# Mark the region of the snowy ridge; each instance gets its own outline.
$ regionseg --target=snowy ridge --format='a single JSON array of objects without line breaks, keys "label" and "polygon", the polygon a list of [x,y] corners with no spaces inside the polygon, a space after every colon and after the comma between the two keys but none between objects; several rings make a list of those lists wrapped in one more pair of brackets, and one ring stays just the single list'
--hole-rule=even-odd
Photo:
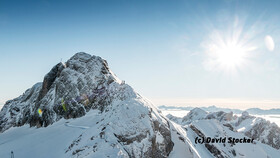
[{"label": "snowy ridge", "polygon": [[[280,129],[275,123],[271,123],[264,119],[252,116],[247,112],[243,112],[241,116],[239,117],[233,114],[232,112],[228,113],[222,111],[216,112],[210,112],[208,113],[201,109],[195,108],[188,113],[184,118],[189,118],[187,119],[177,118],[169,114],[167,117],[176,122],[182,125],[190,135],[191,140],[195,137],[203,135],[203,137],[236,137],[241,138],[245,137],[249,139],[252,138],[254,139],[255,143],[251,144],[245,144],[237,143],[233,146],[228,143],[222,144],[218,143],[210,144],[210,146],[205,146],[202,144],[197,144],[201,150],[206,148],[211,154],[211,149],[215,157],[233,157],[237,156],[246,157],[277,157],[280,153],[279,149],[280,145]],[[207,154],[202,151],[197,151],[201,154],[202,153]],[[256,152],[257,148],[262,152]]]}]

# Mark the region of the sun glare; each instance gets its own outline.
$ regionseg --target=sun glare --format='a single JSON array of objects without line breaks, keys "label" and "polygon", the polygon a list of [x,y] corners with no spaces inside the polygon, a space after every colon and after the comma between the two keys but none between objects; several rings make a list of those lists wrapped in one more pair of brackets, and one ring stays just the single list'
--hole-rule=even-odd
[{"label": "sun glare", "polygon": [[225,68],[228,69],[235,69],[241,66],[245,62],[246,56],[246,50],[242,47],[238,45],[233,43],[230,43],[223,46],[218,47],[216,51],[216,62],[221,65],[220,66]]},{"label": "sun glare", "polygon": [[222,71],[228,73],[233,74],[242,69],[250,62],[249,59],[252,53],[252,51],[256,49],[256,47],[251,43],[249,37],[248,39],[248,34],[242,34],[242,27],[235,27],[230,30],[230,33],[226,32],[219,31],[215,31],[210,35],[208,40],[203,43],[203,45],[206,49],[205,54],[206,52],[206,57],[204,63],[205,68],[209,70],[218,71]]}]

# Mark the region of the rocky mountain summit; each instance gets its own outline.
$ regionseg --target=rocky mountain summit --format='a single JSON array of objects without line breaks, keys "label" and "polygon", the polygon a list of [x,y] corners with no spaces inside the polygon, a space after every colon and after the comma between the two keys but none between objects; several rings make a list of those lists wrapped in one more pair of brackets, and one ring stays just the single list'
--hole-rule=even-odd
[{"label": "rocky mountain summit", "polygon": [[[84,53],[77,53],[65,63],[60,63],[54,66],[49,73],[45,75],[43,83],[38,83],[28,90],[21,96],[7,102],[1,111],[0,116],[0,133],[13,126],[21,126],[25,124],[30,124],[30,126],[45,127],[63,118],[69,119],[84,116],[88,110],[96,108],[102,111],[112,102],[112,100],[120,95],[116,90],[119,89],[125,92],[125,89],[130,87],[126,85],[121,85],[119,79],[109,70],[107,62],[101,58]],[[122,93],[122,98],[128,97],[132,94]],[[42,112],[42,116],[37,112],[39,108]]]}]

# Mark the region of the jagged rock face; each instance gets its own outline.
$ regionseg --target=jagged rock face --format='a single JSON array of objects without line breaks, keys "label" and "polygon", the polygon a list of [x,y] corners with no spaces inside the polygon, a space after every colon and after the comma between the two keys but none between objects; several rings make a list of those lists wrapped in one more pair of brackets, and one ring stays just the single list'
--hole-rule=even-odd
[{"label": "jagged rock face", "polygon": [[[118,79],[110,70],[106,61],[99,57],[90,55],[85,53],[77,53],[64,64],[60,63],[53,67],[49,73],[44,77],[44,81],[35,85],[21,96],[6,103],[0,113],[0,133],[14,126],[21,126],[28,123],[31,126],[46,127],[63,118],[67,119],[81,117],[85,115],[92,109],[99,110],[103,117],[98,123],[98,128],[102,129],[98,135],[82,135],[76,140],[90,140],[98,137],[106,142],[115,142],[115,146],[122,144],[119,150],[122,150],[124,156],[135,157],[167,157],[172,150],[174,145],[171,139],[171,135],[169,123],[157,110],[153,105],[144,99],[138,94],[128,85]],[[86,152],[87,147],[75,144],[70,145],[67,152],[71,152],[76,155],[81,152]]]},{"label": "jagged rock face", "polygon": [[269,145],[273,147],[273,148],[280,149],[280,128],[274,123],[270,123],[270,122],[263,119],[258,119],[257,123],[254,123],[251,128],[246,131],[245,134],[247,136],[251,138],[253,138],[260,141],[261,142]]},{"label": "jagged rock face", "polygon": [[42,86],[42,83],[37,83],[31,88],[27,90],[24,94],[17,98],[13,100],[7,101],[3,108],[1,109],[0,116],[0,133],[14,126],[19,126],[23,125],[28,122],[34,107],[31,105],[35,105],[35,102],[38,96]]}]

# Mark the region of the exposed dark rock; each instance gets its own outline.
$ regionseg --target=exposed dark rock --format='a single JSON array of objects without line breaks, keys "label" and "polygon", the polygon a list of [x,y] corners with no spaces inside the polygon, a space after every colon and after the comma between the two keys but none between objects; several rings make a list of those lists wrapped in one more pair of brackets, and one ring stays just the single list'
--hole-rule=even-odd
[{"label": "exposed dark rock", "polygon": [[230,124],[228,123],[224,123],[226,124],[222,124],[227,127],[232,131],[235,131],[234,127]]},{"label": "exposed dark rock", "polygon": [[205,146],[213,155],[214,156],[217,158],[224,158],[224,157],[221,153],[221,151],[217,149],[214,145],[210,144],[207,144],[206,142]]},{"label": "exposed dark rock", "polygon": [[124,145],[128,145],[134,142],[135,141],[140,142],[148,136],[146,135],[140,134],[133,137],[125,136],[120,136],[122,135],[113,134],[120,140],[118,141],[124,144]]},{"label": "exposed dark rock", "polygon": [[51,69],[51,70],[44,78],[43,84],[37,100],[38,103],[47,93],[50,89],[53,83],[58,76],[59,78],[59,76],[61,72],[64,68],[65,67],[61,64],[63,63],[58,63],[58,64]]}]

